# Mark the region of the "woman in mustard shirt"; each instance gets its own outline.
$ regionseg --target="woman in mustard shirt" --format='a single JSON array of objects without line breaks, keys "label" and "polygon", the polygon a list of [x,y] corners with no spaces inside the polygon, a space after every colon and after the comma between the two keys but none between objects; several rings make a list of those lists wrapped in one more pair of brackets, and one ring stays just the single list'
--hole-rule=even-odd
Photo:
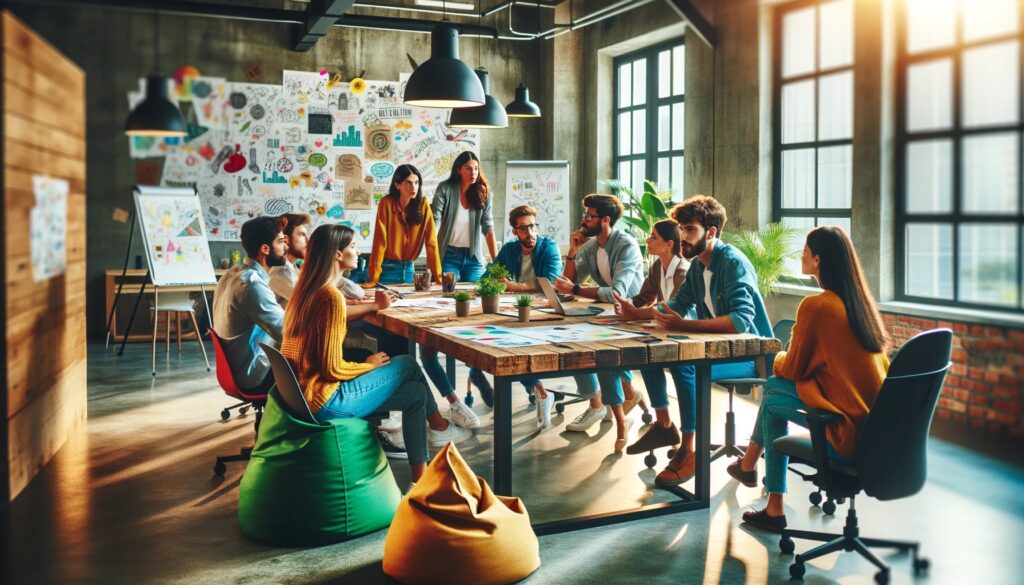
[{"label": "woman in mustard shirt", "polygon": [[422,192],[422,175],[414,165],[404,164],[395,169],[388,194],[382,198],[377,208],[375,228],[369,265],[369,281],[387,284],[409,283],[413,281],[413,263],[426,246],[427,266],[437,284],[441,281],[441,267],[434,218],[429,205]]}]

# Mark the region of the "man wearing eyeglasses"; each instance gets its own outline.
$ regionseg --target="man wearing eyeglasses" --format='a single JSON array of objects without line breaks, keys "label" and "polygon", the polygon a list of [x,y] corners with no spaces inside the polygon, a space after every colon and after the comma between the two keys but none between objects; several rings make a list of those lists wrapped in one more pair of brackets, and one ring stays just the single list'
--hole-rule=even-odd
[{"label": "man wearing eyeglasses", "polygon": [[496,263],[502,264],[515,282],[506,282],[506,290],[510,292],[532,292],[537,290],[536,277],[543,277],[553,280],[561,275],[563,267],[557,244],[553,239],[538,235],[539,227],[536,210],[529,205],[522,205],[509,212],[509,221],[518,239],[506,242],[495,259]]}]

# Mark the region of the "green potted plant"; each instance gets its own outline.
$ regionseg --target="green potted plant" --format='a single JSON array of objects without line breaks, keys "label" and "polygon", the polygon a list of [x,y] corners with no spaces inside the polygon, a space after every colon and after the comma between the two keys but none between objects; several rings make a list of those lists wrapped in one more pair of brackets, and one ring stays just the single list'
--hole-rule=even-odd
[{"label": "green potted plant", "polygon": [[499,296],[505,289],[505,284],[500,281],[485,277],[480,279],[477,286],[477,294],[481,299],[483,313],[496,313],[498,309]]},{"label": "green potted plant", "polygon": [[487,278],[498,281],[503,281],[509,279],[510,275],[507,269],[503,264],[497,263],[492,263],[486,270],[482,277],[483,278]]},{"label": "green potted plant", "polygon": [[469,313],[469,303],[471,296],[468,291],[456,291],[453,296],[455,300],[457,317],[466,317]]},{"label": "green potted plant", "polygon": [[766,298],[775,293],[778,282],[785,273],[787,260],[798,257],[799,252],[794,245],[803,235],[803,230],[785,226],[780,223],[770,223],[756,230],[743,230],[736,232],[724,231],[723,240],[739,249],[747,258],[753,267],[758,279],[758,287],[762,297]]},{"label": "green potted plant", "polygon": [[655,222],[668,218],[668,212],[673,190],[660,187],[649,179],[644,182],[643,193],[638,196],[627,184],[617,180],[606,180],[605,182],[614,195],[620,198],[626,211],[621,220],[626,223],[640,244],[642,253],[646,256],[646,249],[645,240]]},{"label": "green potted plant", "polygon": [[516,303],[518,310],[518,316],[519,322],[526,323],[530,321],[531,307],[534,299],[532,295],[526,294],[516,296]]}]

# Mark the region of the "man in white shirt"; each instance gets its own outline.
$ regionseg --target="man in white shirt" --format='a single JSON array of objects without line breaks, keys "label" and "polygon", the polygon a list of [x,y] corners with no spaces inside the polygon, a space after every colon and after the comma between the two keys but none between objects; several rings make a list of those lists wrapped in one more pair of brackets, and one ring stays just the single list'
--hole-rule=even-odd
[{"label": "man in white shirt", "polygon": [[[284,233],[288,242],[287,260],[283,265],[272,268],[270,272],[270,286],[282,307],[285,308],[293,293],[298,278],[299,270],[298,266],[304,260],[309,239],[308,226],[311,221],[310,215],[305,213],[288,213],[279,218],[286,222]],[[336,285],[347,299],[356,300],[362,300],[365,294],[363,289],[343,276],[339,276]]]}]

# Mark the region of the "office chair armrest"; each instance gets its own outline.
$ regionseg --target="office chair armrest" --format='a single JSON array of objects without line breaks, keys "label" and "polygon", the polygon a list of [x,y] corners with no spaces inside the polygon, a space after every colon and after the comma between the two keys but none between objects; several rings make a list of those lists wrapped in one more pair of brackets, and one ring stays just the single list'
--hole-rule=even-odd
[{"label": "office chair armrest", "polygon": [[767,383],[765,379],[755,377],[753,378],[729,378],[713,381],[717,384],[730,389],[737,394],[746,395],[751,393],[754,386],[762,386]]},{"label": "office chair armrest", "polygon": [[812,409],[799,409],[798,412],[804,415],[811,436],[814,459],[814,465],[818,473],[815,482],[818,486],[827,491],[832,485],[830,457],[828,456],[826,431],[828,423],[840,420],[839,416],[831,412]]}]

